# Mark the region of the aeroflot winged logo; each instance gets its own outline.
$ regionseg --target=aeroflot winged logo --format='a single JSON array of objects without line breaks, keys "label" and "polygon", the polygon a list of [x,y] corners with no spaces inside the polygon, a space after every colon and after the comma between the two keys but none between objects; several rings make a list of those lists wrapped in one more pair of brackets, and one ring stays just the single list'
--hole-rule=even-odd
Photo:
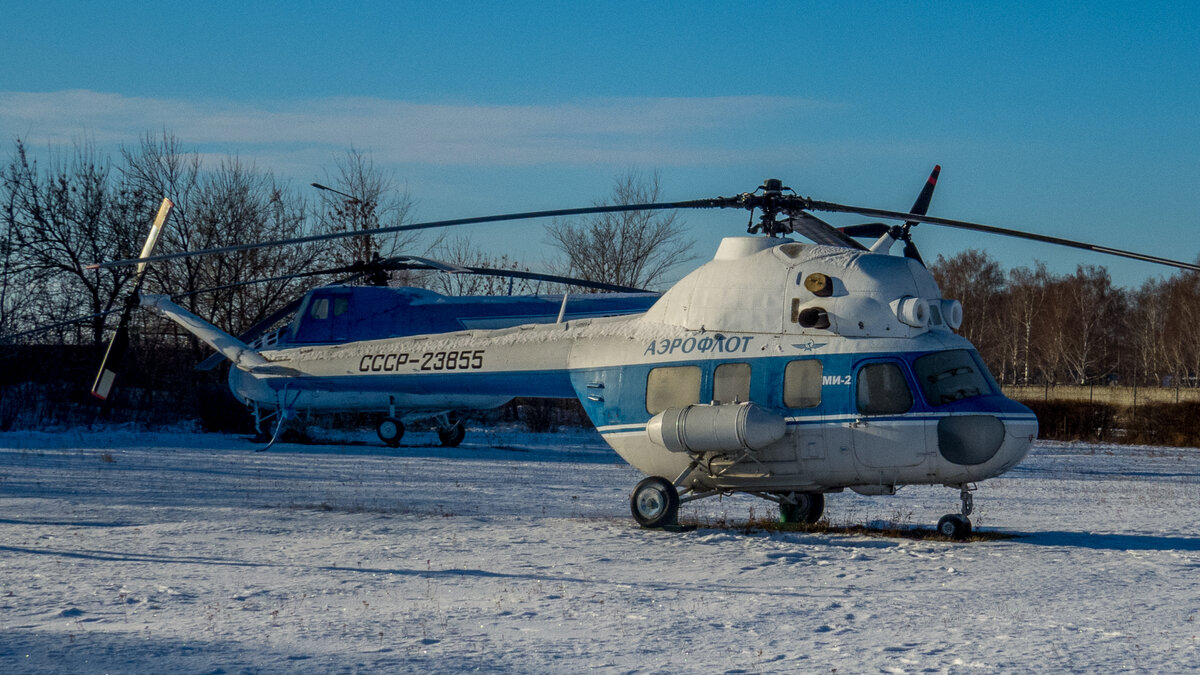
[{"label": "aeroflot winged logo", "polygon": [[816,343],[814,340],[810,339],[805,343],[798,344],[794,343],[791,345],[796,348],[807,352],[811,352],[817,349],[819,349],[827,345],[829,343]]}]

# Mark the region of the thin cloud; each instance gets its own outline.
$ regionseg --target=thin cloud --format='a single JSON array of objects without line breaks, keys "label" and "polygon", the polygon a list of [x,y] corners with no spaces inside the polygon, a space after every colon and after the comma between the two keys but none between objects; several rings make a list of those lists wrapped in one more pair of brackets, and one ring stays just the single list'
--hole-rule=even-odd
[{"label": "thin cloud", "polygon": [[188,144],[215,146],[215,151],[249,155],[267,165],[275,155],[296,161],[307,155],[323,157],[350,146],[369,148],[378,161],[409,164],[509,166],[610,164],[621,165],[692,166],[727,158],[733,151],[771,152],[771,148],[741,148],[738,139],[759,138],[762,126],[825,113],[839,105],[792,97],[743,96],[698,98],[614,98],[544,105],[445,105],[366,98],[336,98],[244,104],[230,101],[141,98],[101,92],[79,90],[42,93],[0,92],[0,129],[7,135],[64,145],[84,133],[100,147],[135,142],[143,133],[166,129]]}]

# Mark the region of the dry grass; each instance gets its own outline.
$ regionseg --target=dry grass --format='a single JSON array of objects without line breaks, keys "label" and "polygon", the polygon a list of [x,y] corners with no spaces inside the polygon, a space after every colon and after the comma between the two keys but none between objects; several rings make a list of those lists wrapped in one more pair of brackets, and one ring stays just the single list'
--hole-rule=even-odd
[{"label": "dry grass", "polygon": [[1194,388],[1132,387],[1098,386],[1053,385],[1047,388],[1043,386],[1003,386],[1003,392],[1007,397],[1019,400],[1079,401],[1127,406],[1155,403],[1200,402],[1200,389]]}]

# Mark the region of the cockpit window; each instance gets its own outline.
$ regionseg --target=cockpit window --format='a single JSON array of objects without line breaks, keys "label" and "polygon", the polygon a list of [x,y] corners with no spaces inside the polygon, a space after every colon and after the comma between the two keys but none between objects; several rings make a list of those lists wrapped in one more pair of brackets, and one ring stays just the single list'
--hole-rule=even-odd
[{"label": "cockpit window", "polygon": [[310,311],[310,316],[316,319],[323,320],[328,318],[329,314],[329,301],[326,297],[320,299],[316,299],[312,304]]},{"label": "cockpit window", "polygon": [[915,360],[914,364],[917,376],[926,399],[931,406],[939,406],[960,400],[990,394],[992,390],[989,379],[980,366],[967,350],[953,350],[925,355]]}]

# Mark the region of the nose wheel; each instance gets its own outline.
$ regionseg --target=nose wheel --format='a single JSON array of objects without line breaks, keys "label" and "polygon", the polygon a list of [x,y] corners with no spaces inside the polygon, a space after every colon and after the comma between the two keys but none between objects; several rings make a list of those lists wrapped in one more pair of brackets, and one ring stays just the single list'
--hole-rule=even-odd
[{"label": "nose wheel", "polygon": [[938,533],[948,538],[958,540],[966,540],[972,532],[972,525],[969,517],[973,511],[973,497],[970,486],[964,485],[960,486],[961,514],[949,514],[942,517],[937,524]]}]

